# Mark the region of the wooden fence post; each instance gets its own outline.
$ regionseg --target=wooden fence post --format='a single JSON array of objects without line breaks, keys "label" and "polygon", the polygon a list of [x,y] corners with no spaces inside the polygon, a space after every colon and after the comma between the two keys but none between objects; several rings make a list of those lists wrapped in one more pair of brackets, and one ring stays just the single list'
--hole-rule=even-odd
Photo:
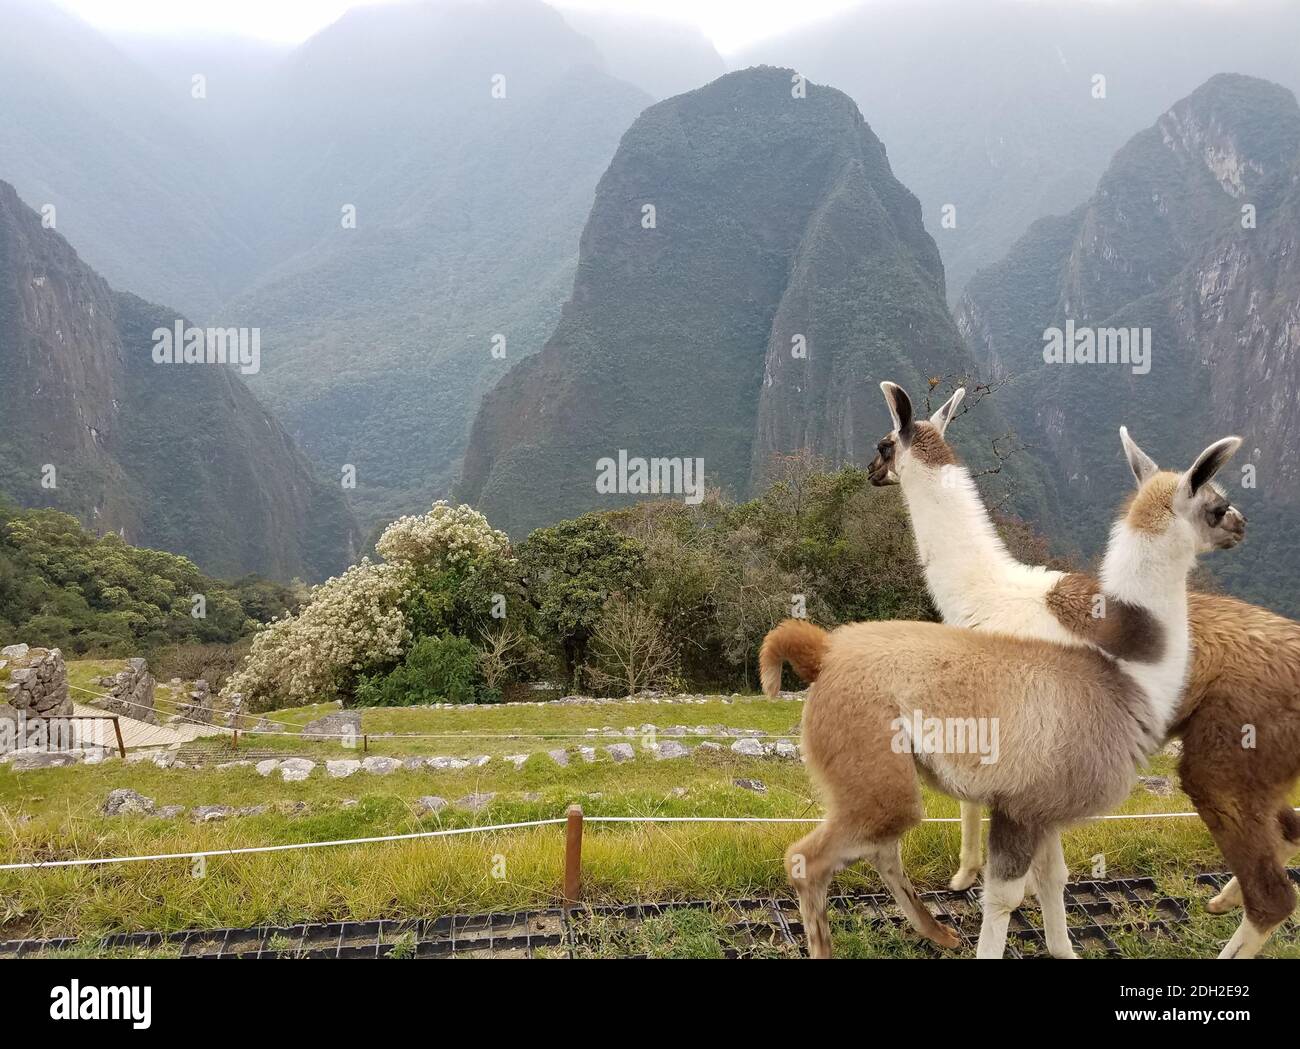
[{"label": "wooden fence post", "polygon": [[564,873],[564,901],[566,910],[577,904],[580,900],[581,888],[581,860],[583,825],[583,811],[580,805],[569,805],[567,812],[565,860]]},{"label": "wooden fence post", "polygon": [[124,761],[126,757],[126,751],[118,717],[114,716],[112,719],[117,739],[120,756]]}]

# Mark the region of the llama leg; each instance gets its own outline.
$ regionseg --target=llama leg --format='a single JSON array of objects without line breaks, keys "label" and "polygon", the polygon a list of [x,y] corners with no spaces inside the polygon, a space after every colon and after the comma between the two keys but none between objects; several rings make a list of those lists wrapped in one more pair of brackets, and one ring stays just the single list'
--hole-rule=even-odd
[{"label": "llama leg", "polygon": [[985,878],[983,898],[983,914],[976,958],[1001,958],[1004,954],[1010,915],[1023,901],[1025,880],[1033,858],[1042,840],[1043,829],[1017,823],[994,809],[991,818],[989,845],[989,861]]},{"label": "llama leg", "polygon": [[941,947],[952,948],[959,946],[960,941],[954,932],[938,922],[921,901],[904,870],[901,858],[901,850],[898,840],[874,842],[866,855],[877,870],[914,930]]},{"label": "llama leg", "polygon": [[1031,867],[1031,873],[1036,879],[1048,950],[1053,958],[1070,959],[1077,958],[1069,937],[1064,900],[1064,890],[1068,874],[1061,844],[1059,831],[1048,832],[1041,844]]},{"label": "llama leg", "polygon": [[869,847],[857,830],[839,821],[829,819],[809,834],[789,847],[785,856],[787,875],[799,898],[800,910],[810,958],[831,958],[831,940],[826,901],[829,885],[835,873],[863,856]]},{"label": "llama leg", "polygon": [[1251,958],[1257,955],[1273,932],[1294,910],[1297,896],[1285,870],[1285,859],[1300,848],[1300,817],[1288,807],[1267,816],[1253,817],[1221,828],[1224,833],[1215,835],[1231,867],[1236,873],[1245,914],[1238,928],[1219,956],[1222,960]]},{"label": "llama leg", "polygon": [[949,884],[949,888],[956,891],[962,891],[971,887],[977,881],[982,864],[981,827],[981,808],[978,803],[962,801],[960,805],[961,823],[961,839],[959,869],[952,878]]},{"label": "llama leg", "polygon": [[1218,915],[1228,913],[1242,905],[1242,893],[1239,881],[1235,875],[1225,885],[1223,889],[1207,903],[1206,908],[1209,913]]}]

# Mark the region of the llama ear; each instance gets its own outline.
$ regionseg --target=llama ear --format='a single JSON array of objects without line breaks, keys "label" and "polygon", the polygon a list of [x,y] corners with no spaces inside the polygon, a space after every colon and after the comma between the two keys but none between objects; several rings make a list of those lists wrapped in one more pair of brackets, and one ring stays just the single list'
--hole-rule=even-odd
[{"label": "llama ear", "polygon": [[1220,440],[1206,448],[1184,475],[1183,481],[1192,497],[1221,469],[1236,452],[1242,443],[1241,437],[1231,436]]},{"label": "llama ear", "polygon": [[1124,451],[1138,487],[1142,486],[1148,478],[1155,474],[1159,469],[1157,465],[1131,438],[1125,426],[1121,426],[1119,431]]},{"label": "llama ear", "polygon": [[899,385],[886,381],[880,384],[890,411],[895,430],[905,443],[910,443],[914,429],[914,418],[912,404],[906,392]]},{"label": "llama ear", "polygon": [[948,425],[965,395],[965,387],[957,389],[950,399],[936,411],[932,415],[929,420],[932,426],[936,429],[940,436],[943,436]]}]

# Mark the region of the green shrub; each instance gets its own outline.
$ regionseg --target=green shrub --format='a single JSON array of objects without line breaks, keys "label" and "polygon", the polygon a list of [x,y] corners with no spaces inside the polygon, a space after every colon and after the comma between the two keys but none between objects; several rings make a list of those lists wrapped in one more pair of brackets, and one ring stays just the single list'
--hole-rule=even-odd
[{"label": "green shrub", "polygon": [[423,638],[412,647],[402,664],[386,675],[362,678],[356,690],[355,703],[359,706],[404,706],[428,704],[438,702],[469,703],[494,700],[500,694],[483,686],[477,649],[466,639],[452,635]]}]

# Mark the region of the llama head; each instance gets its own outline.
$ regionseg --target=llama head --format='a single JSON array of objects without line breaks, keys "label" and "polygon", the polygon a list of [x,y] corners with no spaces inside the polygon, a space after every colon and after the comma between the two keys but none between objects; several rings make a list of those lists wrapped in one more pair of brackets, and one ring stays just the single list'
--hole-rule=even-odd
[{"label": "llama head", "polygon": [[957,463],[957,457],[944,438],[944,432],[965,395],[965,388],[959,388],[945,404],[935,411],[928,421],[915,420],[911,400],[902,388],[891,382],[882,382],[881,385],[895,428],[878,442],[876,455],[868,466],[868,476],[874,486],[883,486],[902,483],[905,477],[931,473],[942,466]]},{"label": "llama head", "polygon": [[1120,427],[1121,442],[1139,490],[1128,503],[1123,521],[1133,531],[1148,537],[1167,536],[1182,544],[1189,544],[1196,553],[1235,547],[1244,537],[1246,517],[1229,502],[1223,489],[1211,480],[1242,444],[1240,437],[1227,437],[1213,443],[1202,452],[1187,471],[1181,474],[1163,470],[1133,441],[1125,427]]}]

